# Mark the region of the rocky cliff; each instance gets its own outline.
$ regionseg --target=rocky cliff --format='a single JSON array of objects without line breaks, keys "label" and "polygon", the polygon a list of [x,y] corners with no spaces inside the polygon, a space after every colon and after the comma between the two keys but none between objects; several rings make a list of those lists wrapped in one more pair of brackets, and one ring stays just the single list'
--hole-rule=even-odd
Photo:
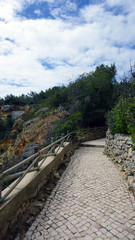
[{"label": "rocky cliff", "polygon": [[50,140],[51,135],[54,128],[59,122],[65,118],[68,114],[64,109],[60,107],[56,110],[51,110],[48,108],[43,107],[41,108],[33,105],[24,107],[20,106],[7,105],[1,106],[0,111],[0,120],[5,121],[10,116],[13,122],[13,126],[10,132],[4,139],[0,140],[0,161],[3,161],[3,168],[6,169],[11,166],[29,156],[34,153],[34,148],[36,147],[40,148],[46,145]]}]

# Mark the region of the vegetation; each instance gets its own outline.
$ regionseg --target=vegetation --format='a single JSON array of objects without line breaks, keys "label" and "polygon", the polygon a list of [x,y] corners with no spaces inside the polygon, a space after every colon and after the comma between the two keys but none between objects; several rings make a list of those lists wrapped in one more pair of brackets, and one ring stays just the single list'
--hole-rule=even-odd
[{"label": "vegetation", "polygon": [[13,121],[11,115],[9,115],[6,120],[7,121],[3,121],[1,118],[0,121],[0,139],[6,138],[4,137],[9,134],[11,130],[13,125]]},{"label": "vegetation", "polygon": [[129,79],[127,79],[123,81],[119,84],[119,91],[121,88],[121,94],[119,98],[117,98],[117,101],[111,111],[110,111],[106,114],[108,127],[110,128],[112,134],[121,133],[125,134],[126,133],[130,134],[132,138],[132,140],[135,144],[135,96],[135,79],[130,76]]},{"label": "vegetation", "polygon": [[67,134],[67,132],[71,132],[77,129],[78,127],[79,125],[80,127],[81,121],[81,113],[79,112],[75,112],[77,113],[74,113],[70,116],[64,121],[57,126],[56,125],[55,133],[55,137],[58,138],[60,137],[62,133],[65,134]]},{"label": "vegetation", "polygon": [[[53,111],[61,105],[70,113],[70,116],[66,118],[63,122],[57,125],[56,135],[58,135],[62,132],[71,131],[78,128],[83,128],[87,127],[100,126],[106,123],[106,115],[107,117],[107,123],[113,134],[118,132],[123,133],[128,133],[132,134],[132,138],[135,139],[135,131],[134,127],[135,111],[134,109],[135,105],[135,84],[131,76],[129,77],[124,77],[121,82],[116,82],[116,68],[115,64],[108,66],[101,64],[100,66],[96,67],[95,71],[79,76],[76,80],[72,82],[67,86],[58,86],[39,93],[32,92],[26,95],[23,94],[19,97],[11,95],[6,96],[4,99],[0,98],[0,105],[6,104],[9,105],[19,105],[23,106],[33,104],[35,107],[34,111],[29,114],[25,120],[29,120],[37,116],[44,117],[47,115],[45,114],[41,115],[39,109],[46,106],[49,110],[49,112]],[[8,119],[6,123],[0,120],[0,125],[1,129],[0,138],[4,137],[6,132],[10,131],[12,124]]]},{"label": "vegetation", "polygon": [[124,167],[122,167],[121,170],[121,172],[125,172]]}]

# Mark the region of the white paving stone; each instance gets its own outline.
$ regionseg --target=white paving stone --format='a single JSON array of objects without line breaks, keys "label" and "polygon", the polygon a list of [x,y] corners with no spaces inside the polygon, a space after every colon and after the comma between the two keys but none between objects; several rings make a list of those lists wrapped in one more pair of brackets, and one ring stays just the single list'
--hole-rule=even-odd
[{"label": "white paving stone", "polygon": [[[114,165],[103,153],[103,148],[94,147],[82,147],[77,150],[72,158],[70,163],[48,200],[45,207],[41,212],[40,218],[37,217],[36,222],[36,228],[38,239],[48,239],[52,240],[63,239],[81,239],[79,240],[106,239],[112,240],[119,239],[135,239],[135,213],[129,193],[124,181],[121,177],[120,174]],[[24,239],[28,236],[31,240],[35,235],[35,221],[27,233]],[[92,144],[98,144],[104,142],[99,140],[97,142],[93,140]]]}]

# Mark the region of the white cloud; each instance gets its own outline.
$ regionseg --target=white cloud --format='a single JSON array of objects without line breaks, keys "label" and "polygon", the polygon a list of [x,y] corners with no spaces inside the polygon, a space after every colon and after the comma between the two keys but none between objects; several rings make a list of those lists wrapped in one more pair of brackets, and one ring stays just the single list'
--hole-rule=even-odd
[{"label": "white cloud", "polygon": [[[7,0],[0,2],[0,12],[2,6],[3,12],[3,18],[5,17],[6,22],[0,22],[0,97],[12,93],[18,95],[22,93],[27,93],[31,91],[37,91],[44,90],[57,84],[68,83],[69,80],[80,74],[93,70],[95,66],[102,63],[107,64],[116,63],[119,75],[128,70],[129,66],[130,60],[134,61],[135,57],[135,49],[133,47],[135,37],[134,24],[135,20],[134,9],[130,7],[133,0],[129,0],[128,12],[123,14],[121,13],[116,15],[112,12],[106,10],[106,4],[90,5],[81,10],[78,17],[74,18],[72,16],[69,21],[58,18],[54,20],[48,19],[38,19],[36,20],[22,19],[16,16],[17,11],[23,9],[25,5],[32,3],[32,0],[27,1]],[[125,0],[123,2],[107,0],[106,3],[110,6],[116,7],[118,4],[123,6],[124,10],[127,5]],[[70,8],[75,11],[77,6],[72,2],[68,0]],[[49,65],[44,66],[41,64],[41,60]],[[37,9],[39,14],[42,9]],[[53,1],[48,1],[52,5]]]},{"label": "white cloud", "polygon": [[56,18],[58,17],[58,18],[62,17],[66,19],[70,18],[69,17],[69,14],[71,14],[75,12],[76,12],[77,8],[78,10],[78,6],[76,2],[77,1],[72,0],[74,1],[68,0],[58,0],[56,1],[52,4],[50,4],[50,10],[52,15]]},{"label": "white cloud", "polygon": [[38,9],[34,11],[35,14],[39,16],[42,15],[42,12]]}]

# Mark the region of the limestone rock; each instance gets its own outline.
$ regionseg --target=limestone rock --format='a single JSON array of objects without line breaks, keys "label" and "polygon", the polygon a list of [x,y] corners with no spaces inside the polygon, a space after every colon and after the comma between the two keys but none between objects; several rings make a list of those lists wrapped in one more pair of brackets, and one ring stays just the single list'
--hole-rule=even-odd
[{"label": "limestone rock", "polygon": [[113,137],[112,134],[111,135],[110,130],[108,130],[106,136],[106,138],[105,145],[106,143],[105,150],[113,157],[113,161],[117,162],[115,163],[123,164],[125,170],[127,175],[130,188],[133,188],[133,185],[135,185],[135,183],[133,183],[133,177],[135,173],[135,150],[134,152],[131,146],[133,145],[133,144],[130,136],[122,134],[115,134]]},{"label": "limestone rock", "polygon": [[129,189],[132,189],[134,182],[134,177],[132,176],[128,176],[128,183]]},{"label": "limestone rock", "polygon": [[8,112],[12,110],[13,109],[13,105],[4,105],[3,107],[2,105],[1,111],[4,112]]},{"label": "limestone rock", "polygon": [[24,148],[21,155],[21,158],[24,159],[29,157],[35,153],[35,148],[38,148],[39,146],[40,145],[34,142],[30,142],[32,143],[28,143]]},{"label": "limestone rock", "polygon": [[36,112],[40,114],[41,113],[42,114],[46,114],[49,110],[49,108],[45,107],[41,108]]},{"label": "limestone rock", "polygon": [[71,114],[67,111],[65,109],[62,105],[60,105],[57,110],[57,112],[62,112],[66,114],[66,115],[70,115]]},{"label": "limestone rock", "polygon": [[133,154],[133,149],[131,148],[129,148],[128,154],[128,158],[132,158]]},{"label": "limestone rock", "polygon": [[56,179],[59,179],[60,178],[60,174],[58,172],[54,172],[54,174],[53,174]]},{"label": "limestone rock", "polygon": [[12,111],[11,114],[12,119],[15,120],[25,114],[25,111]]}]

